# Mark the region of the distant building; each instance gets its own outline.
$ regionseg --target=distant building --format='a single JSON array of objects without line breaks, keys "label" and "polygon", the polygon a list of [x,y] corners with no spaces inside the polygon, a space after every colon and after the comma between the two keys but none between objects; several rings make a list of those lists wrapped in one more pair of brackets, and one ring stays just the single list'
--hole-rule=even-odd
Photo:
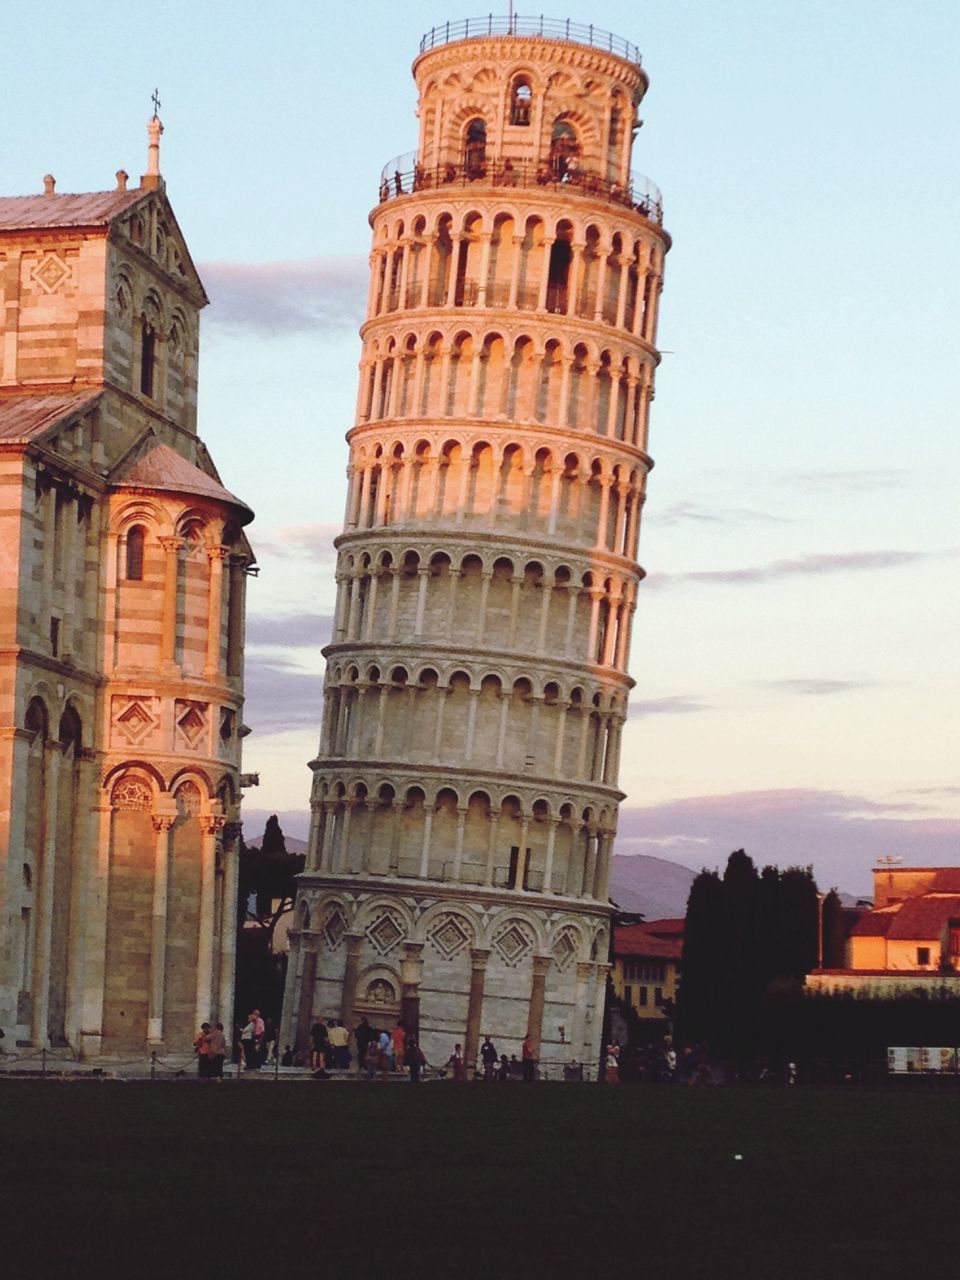
[{"label": "distant building", "polygon": [[0,197],[0,564],[0,1018],[6,1050],[52,1047],[95,1056],[189,1049],[200,1019],[231,1020],[233,1001],[245,575],[254,558],[242,531],[253,512],[223,486],[196,427],[199,312],[208,301],[167,198],[159,167],[160,120],[150,120],[148,173],[132,188],[122,170],[112,191],[61,195],[48,175],[43,194]]},{"label": "distant building", "polygon": [[807,988],[821,991],[852,990],[892,996],[945,983],[960,994],[960,868],[918,868],[881,865],[874,869],[874,909],[861,912],[847,939],[845,965],[842,969],[817,969],[808,976]]},{"label": "distant building", "polygon": [[640,923],[614,925],[611,981],[617,998],[635,1011],[640,1018],[665,1020],[676,999],[680,973],[684,922],[680,918]]}]

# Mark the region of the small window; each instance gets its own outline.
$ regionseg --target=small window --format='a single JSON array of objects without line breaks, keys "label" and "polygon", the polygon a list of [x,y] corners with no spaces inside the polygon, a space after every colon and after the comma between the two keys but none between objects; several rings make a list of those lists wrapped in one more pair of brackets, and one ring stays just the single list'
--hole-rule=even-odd
[{"label": "small window", "polygon": [[143,528],[139,526],[134,526],[127,533],[126,546],[125,579],[133,581],[139,581],[143,579],[145,534]]},{"label": "small window", "polygon": [[633,989],[629,986],[624,986],[624,999],[625,1003],[628,1007],[632,1007],[633,1003]]},{"label": "small window", "polygon": [[50,622],[50,643],[51,653],[53,657],[59,656],[61,619],[55,617],[51,617]]},{"label": "small window", "polygon": [[655,987],[654,994],[654,1005],[658,1008],[662,1007],[663,1001],[662,987]]},{"label": "small window", "polygon": [[514,83],[511,96],[510,119],[510,125],[529,126],[531,118],[532,92],[529,82],[524,78],[518,78]]},{"label": "small window", "polygon": [[141,354],[140,387],[141,393],[149,397],[153,397],[155,354],[155,331],[146,318],[141,317]]},{"label": "small window", "polygon": [[646,986],[641,986],[639,989],[639,1007],[646,1007],[648,1002],[648,990]]},{"label": "small window", "polygon": [[930,947],[917,947],[917,964],[921,966],[929,965],[930,961]]},{"label": "small window", "polygon": [[470,122],[467,128],[465,138],[465,169],[468,178],[478,178],[484,176],[486,161],[486,127],[483,119],[477,118]]}]

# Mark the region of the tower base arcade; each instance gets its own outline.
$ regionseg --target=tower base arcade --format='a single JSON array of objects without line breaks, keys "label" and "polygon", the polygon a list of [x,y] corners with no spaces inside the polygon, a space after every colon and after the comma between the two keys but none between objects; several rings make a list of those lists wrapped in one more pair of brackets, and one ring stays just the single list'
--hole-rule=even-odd
[{"label": "tower base arcade", "polygon": [[485,890],[475,897],[431,883],[400,886],[395,877],[357,883],[356,878],[306,875],[299,880],[297,928],[292,931],[282,1041],[305,1048],[314,1019],[340,1018],[351,1032],[364,1016],[374,1028],[390,1030],[398,1021],[417,1033],[428,1065],[443,1066],[459,1042],[469,1068],[475,1064],[483,1037],[490,1033],[500,1054],[520,1056],[523,1039],[529,1033],[541,1076],[556,1078],[576,1063],[592,1074],[602,1027],[611,909],[604,903],[567,902],[550,895]]}]

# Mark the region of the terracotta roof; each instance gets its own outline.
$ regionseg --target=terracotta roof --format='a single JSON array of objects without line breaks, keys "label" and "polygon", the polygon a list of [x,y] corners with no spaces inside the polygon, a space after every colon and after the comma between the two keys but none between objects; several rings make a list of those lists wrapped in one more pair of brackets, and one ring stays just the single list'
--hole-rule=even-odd
[{"label": "terracotta roof", "polygon": [[647,931],[646,924],[614,926],[613,950],[614,956],[644,956],[663,959],[680,959],[682,951],[682,941],[659,937]]},{"label": "terracotta roof", "polygon": [[938,871],[929,892],[938,893],[960,894],[960,868],[946,867]]},{"label": "terracotta roof", "polygon": [[106,225],[134,204],[150,194],[149,190],[135,188],[127,191],[115,190],[95,193],[16,196],[0,197],[0,231],[79,226]]},{"label": "terracotta roof", "polygon": [[85,390],[56,394],[45,394],[0,396],[0,440],[10,442],[27,442],[34,439],[60,420],[77,411],[92,406],[101,392]]},{"label": "terracotta roof", "polygon": [[882,909],[875,911],[865,912],[855,924],[850,932],[850,936],[857,937],[884,937],[888,935],[897,913],[897,909]]},{"label": "terracotta roof", "polygon": [[894,917],[888,937],[904,940],[938,940],[952,918],[960,920],[960,896],[925,896],[906,900]]},{"label": "terracotta roof", "polygon": [[242,523],[246,523],[253,518],[253,512],[245,503],[227,490],[215,479],[195,466],[170,446],[157,442],[129,466],[127,470],[111,477],[111,482],[116,488],[196,494],[231,506],[240,510]]},{"label": "terracotta roof", "polygon": [[665,918],[642,922],[642,928],[646,931],[661,937],[672,937],[683,938],[685,926],[685,918],[680,917],[676,918]]}]

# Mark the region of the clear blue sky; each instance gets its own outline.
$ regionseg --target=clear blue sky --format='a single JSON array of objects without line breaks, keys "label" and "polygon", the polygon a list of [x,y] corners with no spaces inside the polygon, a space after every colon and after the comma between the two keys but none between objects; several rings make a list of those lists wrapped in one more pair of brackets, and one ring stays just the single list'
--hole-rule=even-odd
[{"label": "clear blue sky", "polygon": [[[597,23],[639,44],[651,82],[633,162],[660,185],[675,246],[667,261],[660,338],[665,351],[652,422],[653,471],[640,552],[650,576],[637,615],[633,668],[638,684],[624,754],[620,849],[713,866],[740,843],[759,861],[813,862],[822,884],[864,890],[876,855],[901,852],[912,863],[960,858],[958,691],[957,370],[958,218],[956,54],[960,48],[960,7],[948,0],[744,0],[720,5],[701,0],[614,1],[552,14]],[[280,810],[289,832],[301,834],[319,726],[322,622],[334,602],[330,537],[342,515],[345,432],[352,421],[369,230],[366,218],[384,161],[416,146],[415,96],[409,70],[421,33],[437,22],[474,15],[473,8],[367,0],[361,5],[170,2],[158,10],[105,0],[90,9],[57,2],[7,13],[1,182],[5,194],[39,191],[49,170],[63,191],[110,188],[116,168],[142,173],[151,90],[161,88],[167,189],[212,298],[203,334],[201,429],[229,486],[255,506],[261,577],[251,591],[248,769],[260,769],[262,788],[247,797],[251,835],[263,811]]]}]

